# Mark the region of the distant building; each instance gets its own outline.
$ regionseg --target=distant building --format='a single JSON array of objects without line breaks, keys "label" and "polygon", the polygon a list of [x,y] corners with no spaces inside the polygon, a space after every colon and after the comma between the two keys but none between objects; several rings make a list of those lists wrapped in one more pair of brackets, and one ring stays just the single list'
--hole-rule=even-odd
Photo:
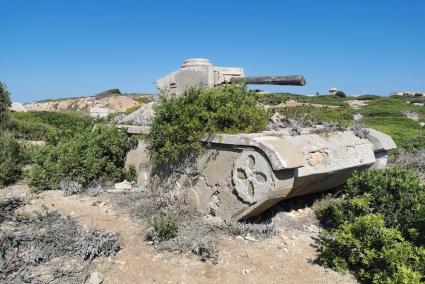
[{"label": "distant building", "polygon": [[339,90],[336,88],[331,88],[329,91],[329,92],[331,95],[335,95],[336,93],[340,91],[341,90]]},{"label": "distant building", "polygon": [[396,92],[392,92],[391,95],[396,96],[400,96],[417,97],[423,97],[425,96],[425,92],[420,92],[404,91],[398,91]]}]

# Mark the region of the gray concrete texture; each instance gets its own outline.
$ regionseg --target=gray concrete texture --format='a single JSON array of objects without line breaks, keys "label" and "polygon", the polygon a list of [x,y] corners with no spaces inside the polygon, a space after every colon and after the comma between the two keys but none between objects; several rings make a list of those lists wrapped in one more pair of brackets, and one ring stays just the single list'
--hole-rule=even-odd
[{"label": "gray concrete texture", "polygon": [[[129,153],[127,159],[127,166],[134,165],[138,174],[137,183],[142,186],[155,187],[159,190],[175,190],[185,195],[187,201],[194,209],[230,220],[239,220],[260,214],[281,200],[327,190],[337,187],[345,183],[355,170],[361,170],[373,167],[382,168],[386,166],[389,150],[397,147],[390,136],[372,129],[367,129],[367,137],[358,137],[353,131],[328,128],[311,127],[301,129],[295,136],[291,128],[285,128],[257,133],[207,135],[204,139],[206,150],[203,154],[182,165],[167,165],[153,169],[149,162],[149,155],[146,143],[141,140],[137,148]],[[172,94],[181,95],[188,86],[198,86],[212,87],[229,81],[235,77],[244,77],[243,68],[231,68],[215,67],[206,59],[190,59],[185,62],[180,70],[169,74],[156,82],[164,95]],[[123,120],[127,124],[135,118],[142,115],[144,122],[149,122],[154,113],[152,104]],[[149,123],[141,125],[120,125],[131,133],[149,132]]]},{"label": "gray concrete texture", "polygon": [[385,167],[389,150],[395,148],[395,144],[389,136],[376,131],[371,131],[367,140],[356,137],[352,131],[346,131],[303,129],[303,135],[291,136],[288,129],[249,134],[208,136],[205,140],[209,146],[208,150],[188,165],[178,170],[172,168],[152,169],[149,163],[148,153],[145,142],[139,141],[139,147],[128,154],[127,164],[136,166],[139,185],[152,186],[152,181],[161,188],[180,189],[187,197],[187,202],[199,211],[228,219],[239,220],[259,214],[281,200],[331,189],[344,184],[354,171],[373,167],[380,168]]}]

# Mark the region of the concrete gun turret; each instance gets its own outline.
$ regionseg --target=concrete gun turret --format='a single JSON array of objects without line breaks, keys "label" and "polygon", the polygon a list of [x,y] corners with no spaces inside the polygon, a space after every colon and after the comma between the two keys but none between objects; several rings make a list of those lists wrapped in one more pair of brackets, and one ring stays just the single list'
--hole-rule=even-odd
[{"label": "concrete gun turret", "polygon": [[212,87],[229,83],[239,84],[243,83],[248,84],[259,84],[280,85],[305,86],[305,81],[304,77],[300,75],[288,76],[272,76],[250,77],[245,77],[243,68],[237,67],[222,67],[214,66],[208,59],[198,58],[193,58],[185,61],[180,69],[165,76],[157,80],[156,84],[161,93],[167,95],[173,94],[178,96],[183,94],[186,88],[193,86]]},{"label": "concrete gun turret", "polygon": [[[353,172],[370,168],[384,168],[387,163],[389,151],[397,147],[391,137],[374,129],[364,129],[364,135],[359,135],[356,131],[318,125],[298,129],[295,135],[292,127],[283,126],[273,130],[251,133],[228,134],[222,133],[206,135],[201,141],[205,146],[205,151],[192,161],[182,163],[179,170],[168,165],[153,169],[149,162],[149,145],[143,140],[139,140],[139,146],[128,153],[126,163],[135,167],[137,174],[137,183],[142,186],[160,188],[176,192],[184,197],[184,201],[198,211],[211,214],[227,220],[241,220],[258,215],[282,200],[333,189],[344,184]],[[165,76],[157,81],[158,87],[167,95],[181,95],[187,87],[199,85],[209,87],[230,83],[294,85],[305,85],[303,76],[255,77],[244,77],[243,68],[215,67],[206,59],[191,59],[184,62],[181,69]],[[145,121],[151,121],[154,111],[153,102],[140,109],[136,115],[146,116]],[[144,124],[139,126],[123,125],[118,127],[127,128],[128,133],[140,133],[149,129],[149,125]]]}]

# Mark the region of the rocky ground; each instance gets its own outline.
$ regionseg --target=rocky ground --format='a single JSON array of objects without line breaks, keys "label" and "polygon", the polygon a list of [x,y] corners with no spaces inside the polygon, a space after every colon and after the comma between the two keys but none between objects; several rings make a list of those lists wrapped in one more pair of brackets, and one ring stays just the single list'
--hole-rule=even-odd
[{"label": "rocky ground", "polygon": [[30,195],[26,184],[20,184],[0,190],[0,198],[15,192],[26,195],[29,200],[28,204],[20,208],[18,212],[29,212],[42,209],[56,209],[63,214],[75,217],[81,225],[91,230],[107,230],[117,233],[121,250],[114,256],[100,256],[90,262],[83,280],[87,283],[213,283],[221,282],[226,283],[357,283],[351,275],[342,275],[313,263],[316,256],[314,245],[319,229],[313,210],[309,207],[291,210],[280,206],[275,207],[264,216],[265,220],[272,223],[277,230],[275,235],[264,238],[257,238],[253,236],[234,236],[227,234],[213,234],[218,251],[218,260],[216,265],[209,261],[204,262],[190,251],[179,253],[158,249],[145,239],[146,229],[145,225],[121,210],[117,209],[117,201],[123,193],[105,193],[94,196],[87,194],[72,195],[67,197],[60,191],[48,191]]},{"label": "rocky ground", "polygon": [[130,95],[107,95],[105,96],[97,96],[74,98],[70,98],[46,101],[26,103],[22,106],[28,111],[71,111],[69,110],[78,111],[89,111],[90,108],[106,108],[112,111],[124,112],[129,109],[143,105],[143,103],[152,97],[145,95],[136,96]]}]

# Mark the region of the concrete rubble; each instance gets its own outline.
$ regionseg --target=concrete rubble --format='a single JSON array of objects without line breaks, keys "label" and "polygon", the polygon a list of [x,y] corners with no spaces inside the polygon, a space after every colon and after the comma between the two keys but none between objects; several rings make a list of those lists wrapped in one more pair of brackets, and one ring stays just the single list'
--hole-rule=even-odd
[{"label": "concrete rubble", "polygon": [[117,191],[122,191],[131,190],[132,188],[132,184],[126,180],[122,181],[124,182],[116,183],[114,185],[114,190]]}]

